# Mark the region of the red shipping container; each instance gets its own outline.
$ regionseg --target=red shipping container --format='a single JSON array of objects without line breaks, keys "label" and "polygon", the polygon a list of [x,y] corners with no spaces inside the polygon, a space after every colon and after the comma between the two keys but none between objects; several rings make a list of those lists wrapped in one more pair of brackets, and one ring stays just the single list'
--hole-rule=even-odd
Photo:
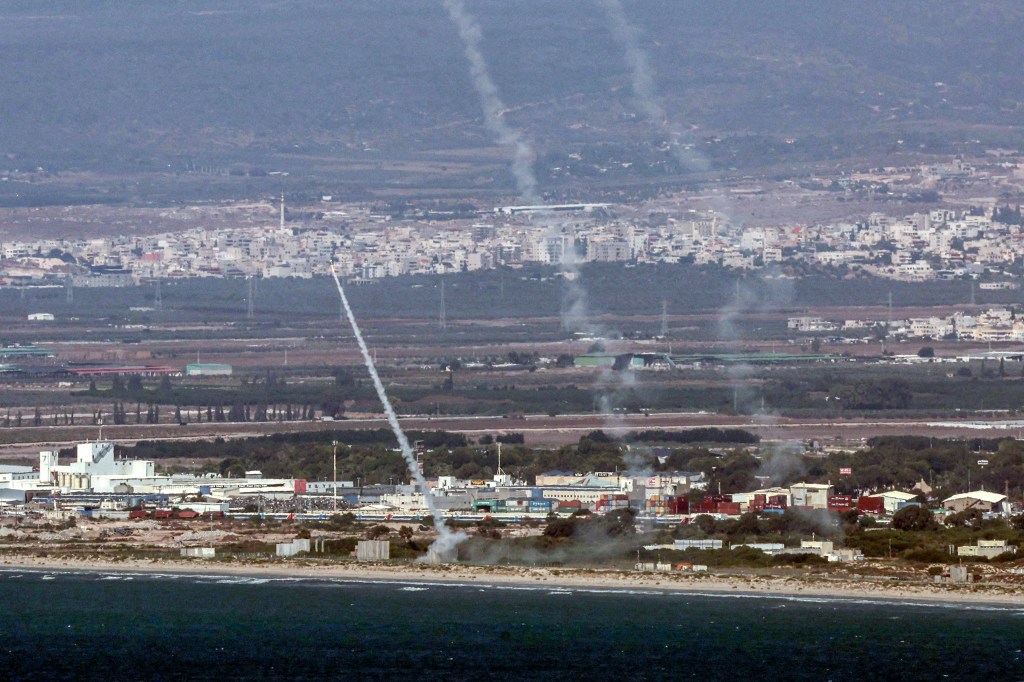
[{"label": "red shipping container", "polygon": [[676,514],[688,514],[690,510],[689,501],[687,497],[679,497],[672,501],[670,504],[671,513]]},{"label": "red shipping container", "polygon": [[857,501],[857,509],[860,514],[885,514],[884,498],[880,497],[862,496]]},{"label": "red shipping container", "polygon": [[740,504],[731,502],[720,502],[717,506],[718,513],[730,515],[740,515]]}]

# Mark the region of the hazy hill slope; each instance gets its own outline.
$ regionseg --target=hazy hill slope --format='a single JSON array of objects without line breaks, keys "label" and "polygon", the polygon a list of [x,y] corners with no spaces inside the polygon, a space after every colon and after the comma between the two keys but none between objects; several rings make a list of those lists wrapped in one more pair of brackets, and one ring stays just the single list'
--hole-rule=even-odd
[{"label": "hazy hill slope", "polygon": [[[456,34],[439,4],[422,0],[208,0],[149,2],[36,0],[3,3],[0,13],[0,164],[22,168],[32,165],[113,170],[183,168],[197,156],[231,162],[266,163],[282,154],[331,155],[393,154],[490,145]],[[1024,6],[1013,0],[826,3],[809,1],[624,2],[626,13],[639,31],[667,110],[678,124],[695,127],[695,140],[711,134],[842,135],[898,134],[906,130],[934,130],[1015,140],[1024,94],[1019,64],[1024,63]],[[541,152],[581,143],[643,143],[657,132],[637,115],[621,50],[612,39],[600,8],[584,0],[470,0],[467,4],[485,30],[483,48],[508,108],[507,121],[525,130]]]}]

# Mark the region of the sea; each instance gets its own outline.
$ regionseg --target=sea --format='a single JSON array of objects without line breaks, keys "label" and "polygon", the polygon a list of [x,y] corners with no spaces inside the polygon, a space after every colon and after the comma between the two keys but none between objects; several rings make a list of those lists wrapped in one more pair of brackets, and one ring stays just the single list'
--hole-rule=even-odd
[{"label": "sea", "polygon": [[984,680],[1024,680],[1024,609],[1010,606],[745,594],[488,585],[249,577],[213,575],[0,570],[0,679],[13,680],[538,680]]}]

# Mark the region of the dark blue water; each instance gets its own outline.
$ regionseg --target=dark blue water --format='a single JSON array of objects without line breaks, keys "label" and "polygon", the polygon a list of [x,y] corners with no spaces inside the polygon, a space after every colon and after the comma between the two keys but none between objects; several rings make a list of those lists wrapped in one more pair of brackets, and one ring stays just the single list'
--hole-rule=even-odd
[{"label": "dark blue water", "polygon": [[18,680],[299,680],[356,679],[471,680],[594,679],[617,680],[849,680],[890,678],[902,680],[1024,680],[1024,609],[1013,608],[647,592],[612,592],[308,580],[259,580],[231,577],[9,572],[0,572],[0,678]]}]

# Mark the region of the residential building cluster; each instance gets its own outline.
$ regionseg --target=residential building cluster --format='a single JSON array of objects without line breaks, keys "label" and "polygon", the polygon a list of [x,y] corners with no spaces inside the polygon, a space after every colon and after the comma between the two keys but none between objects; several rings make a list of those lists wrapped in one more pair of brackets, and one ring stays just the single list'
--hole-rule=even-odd
[{"label": "residential building cluster", "polygon": [[1020,318],[1013,309],[1006,307],[992,307],[977,313],[959,311],[947,316],[934,316],[900,319],[856,319],[832,320],[817,316],[800,316],[787,318],[787,329],[805,333],[833,333],[842,338],[879,332],[888,338],[940,339],[991,342],[1024,342],[1024,318]]},{"label": "residential building cluster", "polygon": [[[369,206],[355,205],[324,212],[323,218],[308,224],[273,224],[265,227],[203,228],[155,235],[13,241],[0,243],[0,284],[26,285],[70,277],[75,286],[126,286],[152,280],[204,277],[309,277],[328,274],[332,260],[339,273],[349,278],[370,279],[410,274],[439,274],[527,264],[557,264],[564,261],[649,263],[689,261],[733,268],[753,268],[776,263],[805,263],[817,266],[845,266],[890,279],[921,280],[977,276],[987,270],[999,272],[1019,261],[1024,232],[1016,213],[994,206],[962,212],[941,208],[897,218],[875,212],[860,222],[815,225],[737,226],[717,212],[650,213],[633,219],[607,205],[583,204],[559,207],[559,212],[495,211],[470,220],[400,220],[374,213]],[[1014,287],[1010,281],[991,281],[982,287]]]}]

